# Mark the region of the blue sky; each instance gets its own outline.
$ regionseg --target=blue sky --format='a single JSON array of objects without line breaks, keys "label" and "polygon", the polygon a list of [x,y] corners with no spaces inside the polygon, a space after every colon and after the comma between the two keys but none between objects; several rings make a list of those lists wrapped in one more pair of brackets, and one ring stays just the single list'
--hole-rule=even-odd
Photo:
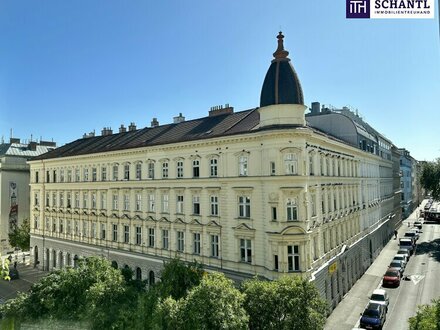
[{"label": "blue sky", "polygon": [[314,101],[340,108],[346,105],[356,108],[366,121],[399,147],[408,149],[417,160],[432,160],[440,156],[440,61],[438,12],[432,20],[391,19],[385,20],[345,19],[345,1],[239,0],[210,1],[84,0],[67,1],[55,0],[1,0],[0,6],[0,135],[9,140],[11,127],[15,138],[53,140],[61,145],[81,137],[84,133],[110,126],[115,132],[120,125],[135,122],[138,128],[148,126],[154,116],[163,125],[181,112],[188,119],[206,116],[210,107],[228,103],[238,111],[259,106],[261,86],[276,46],[276,35],[281,28],[285,36],[285,46],[301,81],[307,106]]}]

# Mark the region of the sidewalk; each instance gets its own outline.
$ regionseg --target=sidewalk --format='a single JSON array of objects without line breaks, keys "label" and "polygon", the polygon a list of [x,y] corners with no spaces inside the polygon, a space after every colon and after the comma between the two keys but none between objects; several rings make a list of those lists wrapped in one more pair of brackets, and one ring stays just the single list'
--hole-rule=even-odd
[{"label": "sidewalk", "polygon": [[[382,278],[388,267],[389,262],[398,250],[398,240],[391,239],[365,273],[355,284],[339,304],[333,311],[326,321],[325,330],[350,330],[359,325],[360,315],[368,303],[370,294],[381,284]],[[416,220],[416,216],[421,208],[418,206],[408,218],[401,222],[401,226],[398,230],[398,237],[402,237],[408,228],[408,222],[412,223]],[[425,205],[423,201],[421,205]]]}]

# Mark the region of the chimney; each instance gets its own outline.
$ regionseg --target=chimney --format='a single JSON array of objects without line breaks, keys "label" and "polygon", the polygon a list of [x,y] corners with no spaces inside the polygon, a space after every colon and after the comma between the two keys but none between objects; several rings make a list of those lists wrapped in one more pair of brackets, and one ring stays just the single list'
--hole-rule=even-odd
[{"label": "chimney", "polygon": [[12,138],[11,136],[10,141],[11,144],[14,143],[20,144],[20,138]]},{"label": "chimney", "polygon": [[126,129],[124,125],[122,123],[119,129],[119,133],[125,133],[126,131]]},{"label": "chimney", "polygon": [[136,126],[134,122],[131,122],[128,128],[129,128],[129,131],[136,131]]},{"label": "chimney", "polygon": [[105,136],[113,134],[112,129],[109,127],[104,127],[102,131],[101,130],[101,135],[104,136]]},{"label": "chimney", "polygon": [[180,123],[185,121],[185,117],[181,114],[183,113],[179,113],[179,116],[173,117],[173,122],[176,123]]},{"label": "chimney", "polygon": [[228,104],[227,105],[226,103],[224,108],[223,105],[210,107],[209,116],[210,117],[226,114],[231,114],[235,111],[233,111],[234,108]]},{"label": "chimney", "polygon": [[30,142],[28,145],[28,149],[32,151],[36,151],[37,147],[37,142]]},{"label": "chimney", "polygon": [[157,118],[153,118],[151,122],[151,127],[157,127],[159,126],[159,122],[158,122]]},{"label": "chimney", "polygon": [[316,115],[319,114],[320,110],[320,103],[318,102],[312,102],[311,105],[311,113],[312,115]]}]

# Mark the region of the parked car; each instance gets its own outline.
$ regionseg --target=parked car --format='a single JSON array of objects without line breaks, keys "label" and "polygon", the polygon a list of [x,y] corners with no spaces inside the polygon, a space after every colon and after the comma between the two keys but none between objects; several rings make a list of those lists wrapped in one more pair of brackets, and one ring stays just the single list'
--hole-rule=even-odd
[{"label": "parked car", "polygon": [[393,261],[396,260],[401,261],[404,269],[405,269],[407,264],[407,260],[405,259],[407,259],[406,255],[402,254],[396,254],[393,259]]},{"label": "parked car", "polygon": [[409,254],[412,255],[414,251],[415,243],[413,239],[411,238],[400,238],[399,243],[399,247],[400,249],[404,248],[408,250]]},{"label": "parked car", "polygon": [[380,304],[374,303],[369,303],[363,313],[361,314],[360,325],[361,328],[370,329],[382,329],[384,324],[386,320],[386,311],[384,306]]},{"label": "parked car", "polygon": [[397,251],[397,255],[404,255],[406,256],[406,260],[408,264],[408,262],[410,257],[410,253],[409,253],[408,249],[402,248]]},{"label": "parked car", "polygon": [[369,303],[375,303],[383,305],[385,307],[386,311],[388,311],[389,301],[389,299],[387,291],[383,289],[375,289],[370,297],[370,299]]},{"label": "parked car", "polygon": [[399,270],[401,276],[403,275],[404,269],[403,262],[401,260],[397,260],[393,259],[390,264],[389,267],[390,268],[394,268]]},{"label": "parked car", "polygon": [[418,233],[412,230],[410,231],[405,232],[404,237],[410,238],[414,239],[415,242],[417,240],[419,236]]},{"label": "parked car", "polygon": [[422,225],[423,226],[421,221],[415,221],[414,223],[414,227],[418,228],[420,230],[422,229]]},{"label": "parked car", "polygon": [[399,270],[397,269],[389,268],[383,276],[382,285],[384,287],[390,286],[397,287],[400,285],[401,275]]}]

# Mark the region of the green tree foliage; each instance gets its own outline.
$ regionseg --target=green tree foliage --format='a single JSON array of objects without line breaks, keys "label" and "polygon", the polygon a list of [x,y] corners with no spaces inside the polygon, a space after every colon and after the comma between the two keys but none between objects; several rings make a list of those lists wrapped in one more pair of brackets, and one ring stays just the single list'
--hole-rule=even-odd
[{"label": "green tree foliage", "polygon": [[9,237],[9,242],[12,247],[15,247],[20,249],[24,251],[28,251],[30,248],[30,225],[29,220],[25,219],[19,228],[17,225],[8,235]]},{"label": "green tree foliage", "polygon": [[244,307],[249,315],[251,329],[322,329],[325,323],[327,309],[325,301],[321,298],[315,286],[308,281],[297,277],[283,277],[275,281],[262,281],[255,279],[247,281],[243,284],[243,291],[246,296]]},{"label": "green tree foliage", "polygon": [[433,199],[440,200],[440,157],[436,161],[423,163],[421,172],[420,181],[421,185],[427,192],[431,192]]},{"label": "green tree foliage", "polygon": [[243,307],[244,299],[244,294],[234,287],[233,281],[228,279],[221,273],[211,273],[204,276],[200,284],[189,291],[186,297],[178,300],[177,301],[170,297],[161,302],[159,308],[162,313],[162,325],[164,329],[236,329],[247,329],[248,325],[248,316]]},{"label": "green tree foliage", "polygon": [[6,258],[6,259],[1,258],[1,253],[0,256],[0,280],[2,279],[6,280],[10,280],[9,271],[9,259]]},{"label": "green tree foliage", "polygon": [[436,330],[440,329],[440,299],[432,301],[433,305],[419,305],[418,308],[417,314],[408,320],[410,326],[410,330]]},{"label": "green tree foliage", "polygon": [[78,268],[66,268],[52,273],[45,277],[39,282],[33,285],[29,293],[19,295],[16,299],[7,302],[1,309],[3,317],[9,317],[21,320],[39,320],[43,319],[67,321],[85,321],[89,323],[92,329],[119,329],[128,326],[132,321],[130,314],[135,311],[138,295],[134,287],[127,286],[121,271],[112,268],[109,262],[100,258],[92,257],[80,261]]},{"label": "green tree foliage", "polygon": [[177,300],[185,296],[190,289],[198,285],[202,278],[204,272],[202,266],[196,262],[187,264],[176,257],[168,262],[164,262],[164,268],[160,276],[161,280],[158,284],[159,293],[161,297],[166,298],[169,296]]}]

